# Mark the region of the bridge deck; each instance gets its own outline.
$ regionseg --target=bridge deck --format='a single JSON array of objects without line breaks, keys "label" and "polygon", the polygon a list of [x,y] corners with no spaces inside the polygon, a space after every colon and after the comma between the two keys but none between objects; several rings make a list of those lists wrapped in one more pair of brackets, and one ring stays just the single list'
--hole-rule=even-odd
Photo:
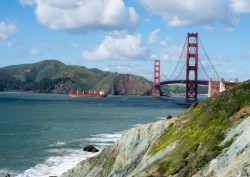
[{"label": "bridge deck", "polygon": [[160,85],[175,84],[177,83],[184,84],[188,83],[193,84],[208,85],[209,85],[209,81],[207,80],[198,80],[196,81],[192,80],[186,81],[188,80],[172,80],[168,81],[160,82]]}]

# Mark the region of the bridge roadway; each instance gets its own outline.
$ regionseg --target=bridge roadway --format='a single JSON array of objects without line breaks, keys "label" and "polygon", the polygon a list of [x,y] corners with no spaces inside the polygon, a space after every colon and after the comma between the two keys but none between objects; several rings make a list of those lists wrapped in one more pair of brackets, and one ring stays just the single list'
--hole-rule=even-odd
[{"label": "bridge roadway", "polygon": [[[194,81],[196,80],[190,80],[187,82],[187,80],[170,80],[168,81],[164,81],[159,83],[161,84],[157,84],[154,86],[159,87],[163,85],[174,84],[180,83],[181,84],[186,84],[186,83],[192,84],[205,85],[209,85],[209,81],[207,80],[200,80]],[[239,83],[236,81],[223,81],[223,83],[225,86],[227,88],[235,85]],[[211,81],[214,83],[218,84],[221,82],[219,81]]]},{"label": "bridge roadway", "polygon": [[168,81],[164,81],[159,83],[161,84],[155,86],[158,86],[170,84],[174,84],[178,83],[185,84],[187,83],[192,84],[207,85],[209,85],[209,81],[207,80],[196,80],[198,81],[192,80],[188,80],[190,81],[184,80],[172,80]]}]

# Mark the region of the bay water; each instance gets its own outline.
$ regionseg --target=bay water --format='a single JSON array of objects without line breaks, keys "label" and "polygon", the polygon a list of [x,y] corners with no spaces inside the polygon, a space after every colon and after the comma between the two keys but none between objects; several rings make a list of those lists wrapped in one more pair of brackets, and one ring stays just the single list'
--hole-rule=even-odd
[{"label": "bay water", "polygon": [[64,172],[73,167],[82,160],[97,154],[98,153],[89,153],[82,150],[83,147],[90,144],[95,146],[100,150],[118,140],[126,130],[135,126],[163,119],[170,115],[174,116],[180,114],[189,107],[186,105],[175,104],[179,101],[183,101],[184,97],[166,97],[132,96],[109,96],[105,98],[72,98],[67,95],[61,94],[45,94],[23,93],[0,93],[0,177],[7,173],[11,174],[11,177],[15,176],[20,177],[38,177],[59,176]]}]

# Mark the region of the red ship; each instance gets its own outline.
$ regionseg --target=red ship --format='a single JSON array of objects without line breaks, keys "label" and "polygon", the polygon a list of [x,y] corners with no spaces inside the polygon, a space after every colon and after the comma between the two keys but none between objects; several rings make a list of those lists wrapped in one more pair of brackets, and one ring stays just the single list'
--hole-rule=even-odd
[{"label": "red ship", "polygon": [[106,97],[107,95],[103,92],[105,91],[100,91],[99,93],[93,92],[86,93],[82,92],[78,92],[77,90],[77,93],[69,93],[69,96],[72,97]]}]

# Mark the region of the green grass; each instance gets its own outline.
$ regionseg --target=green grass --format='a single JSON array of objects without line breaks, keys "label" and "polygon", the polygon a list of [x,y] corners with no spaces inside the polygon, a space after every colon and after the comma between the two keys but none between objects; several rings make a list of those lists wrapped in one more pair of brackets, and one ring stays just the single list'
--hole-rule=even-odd
[{"label": "green grass", "polygon": [[[250,105],[250,80],[235,87],[206,100],[192,107],[180,117],[180,120],[175,124],[169,127],[156,142],[154,147],[150,150],[150,155],[154,155],[162,149],[174,142],[177,142],[177,146],[171,154],[163,158],[161,162],[157,162],[158,169],[159,173],[167,175],[177,173],[181,171],[183,176],[190,176],[206,165],[210,160],[214,158],[225,148],[231,145],[234,139],[227,142],[222,146],[218,146],[224,138],[228,130],[236,124],[238,124],[240,120],[236,121],[232,121],[228,118],[241,109]],[[185,164],[181,169],[180,164]],[[245,116],[249,115],[249,112],[248,112]],[[181,122],[186,121],[186,124]]]},{"label": "green grass", "polygon": [[115,161],[116,158],[114,157],[111,157],[107,158],[107,163],[108,169],[112,169],[113,165],[114,165]]}]

